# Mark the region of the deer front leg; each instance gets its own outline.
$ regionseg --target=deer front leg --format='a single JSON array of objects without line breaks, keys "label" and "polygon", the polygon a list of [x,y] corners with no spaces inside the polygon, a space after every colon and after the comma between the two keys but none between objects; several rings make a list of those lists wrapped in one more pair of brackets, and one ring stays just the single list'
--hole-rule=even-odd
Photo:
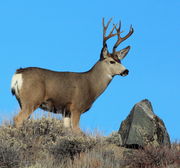
[{"label": "deer front leg", "polygon": [[70,116],[71,118],[71,113],[70,112],[65,109],[67,108],[64,108],[63,113],[63,124],[65,128],[70,128],[71,126],[71,121]]},{"label": "deer front leg", "polygon": [[76,108],[75,104],[71,103],[71,105],[70,103],[67,109],[69,109],[71,115],[70,116],[71,126],[72,130],[78,133],[81,133],[81,131],[79,127],[80,114],[82,114],[77,110],[77,106]]},{"label": "deer front leg", "polygon": [[71,126],[73,130],[77,132],[81,132],[80,128],[79,127],[80,113],[76,111],[73,111],[71,115]]},{"label": "deer front leg", "polygon": [[79,127],[80,113],[77,109],[75,105],[75,103],[74,105],[73,103],[69,105],[69,110],[71,113],[71,127],[74,131],[81,132]]}]

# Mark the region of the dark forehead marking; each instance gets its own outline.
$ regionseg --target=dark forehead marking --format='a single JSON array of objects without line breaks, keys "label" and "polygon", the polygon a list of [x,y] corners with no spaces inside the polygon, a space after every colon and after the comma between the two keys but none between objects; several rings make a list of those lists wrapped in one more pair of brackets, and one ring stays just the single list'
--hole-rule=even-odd
[{"label": "dark forehead marking", "polygon": [[117,56],[114,56],[110,54],[109,56],[115,60],[116,62],[121,63],[121,62],[118,58]]}]

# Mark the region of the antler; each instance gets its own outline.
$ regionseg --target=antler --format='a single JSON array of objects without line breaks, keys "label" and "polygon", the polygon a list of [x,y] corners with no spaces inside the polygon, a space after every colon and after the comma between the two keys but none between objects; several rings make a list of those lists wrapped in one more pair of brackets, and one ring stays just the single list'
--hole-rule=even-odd
[{"label": "antler", "polygon": [[114,33],[113,35],[113,32],[116,27],[116,25],[114,25],[108,36],[106,36],[106,32],[111,21],[112,21],[112,17],[108,22],[106,26],[105,27],[104,19],[104,17],[102,21],[103,25],[103,46],[107,45],[106,44],[106,41],[110,38],[117,35],[119,33]]},{"label": "antler", "polygon": [[132,24],[130,27],[129,33],[125,36],[123,38],[119,35],[123,32],[120,32],[121,26],[121,22],[119,22],[119,26],[117,29],[116,25],[114,25],[117,32],[116,34],[118,35],[118,39],[113,48],[113,55],[116,51],[116,49],[120,43],[121,43],[128,38],[133,34],[134,30],[132,27]]}]

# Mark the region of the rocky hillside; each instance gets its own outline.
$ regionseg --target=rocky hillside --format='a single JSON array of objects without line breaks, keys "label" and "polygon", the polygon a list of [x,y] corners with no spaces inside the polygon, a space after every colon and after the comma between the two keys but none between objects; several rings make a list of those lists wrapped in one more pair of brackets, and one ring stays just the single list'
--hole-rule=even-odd
[{"label": "rocky hillside", "polygon": [[[53,118],[45,118],[33,120],[33,119],[27,121],[21,128],[17,129],[10,125],[6,124],[0,126],[0,167],[3,168],[122,168],[154,168],[159,167],[176,168],[180,168],[180,144],[176,143],[170,144],[169,138],[162,121],[155,116],[151,109],[149,102],[145,100],[141,102],[140,107],[137,103],[125,121],[122,122],[120,130],[111,134],[111,135],[107,137],[95,134],[94,135],[86,134],[75,134],[70,130],[64,129],[60,120]],[[150,121],[147,120],[148,124],[147,126],[145,121],[148,117],[144,113],[147,113]],[[147,137],[145,138],[141,135],[141,131]],[[142,118],[138,115],[142,114],[145,118]],[[147,131],[149,127],[151,127],[151,131]],[[160,134],[162,138],[157,138]],[[146,111],[148,109],[151,115]],[[151,133],[147,135],[146,131]],[[141,121],[139,125],[138,119]],[[150,126],[150,124],[154,125],[154,127]],[[137,108],[139,112],[135,111]],[[139,136],[135,136],[136,133]]]}]

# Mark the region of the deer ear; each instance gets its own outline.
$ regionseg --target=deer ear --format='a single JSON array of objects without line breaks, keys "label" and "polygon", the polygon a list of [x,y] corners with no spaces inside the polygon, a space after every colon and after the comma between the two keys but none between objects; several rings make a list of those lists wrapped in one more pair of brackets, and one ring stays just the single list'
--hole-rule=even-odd
[{"label": "deer ear", "polygon": [[130,46],[127,47],[117,52],[116,53],[117,56],[119,60],[121,60],[125,58],[125,57],[128,53],[130,49]]},{"label": "deer ear", "polygon": [[102,49],[101,51],[100,60],[102,60],[108,57],[109,53],[107,48],[107,44],[105,44]]}]

